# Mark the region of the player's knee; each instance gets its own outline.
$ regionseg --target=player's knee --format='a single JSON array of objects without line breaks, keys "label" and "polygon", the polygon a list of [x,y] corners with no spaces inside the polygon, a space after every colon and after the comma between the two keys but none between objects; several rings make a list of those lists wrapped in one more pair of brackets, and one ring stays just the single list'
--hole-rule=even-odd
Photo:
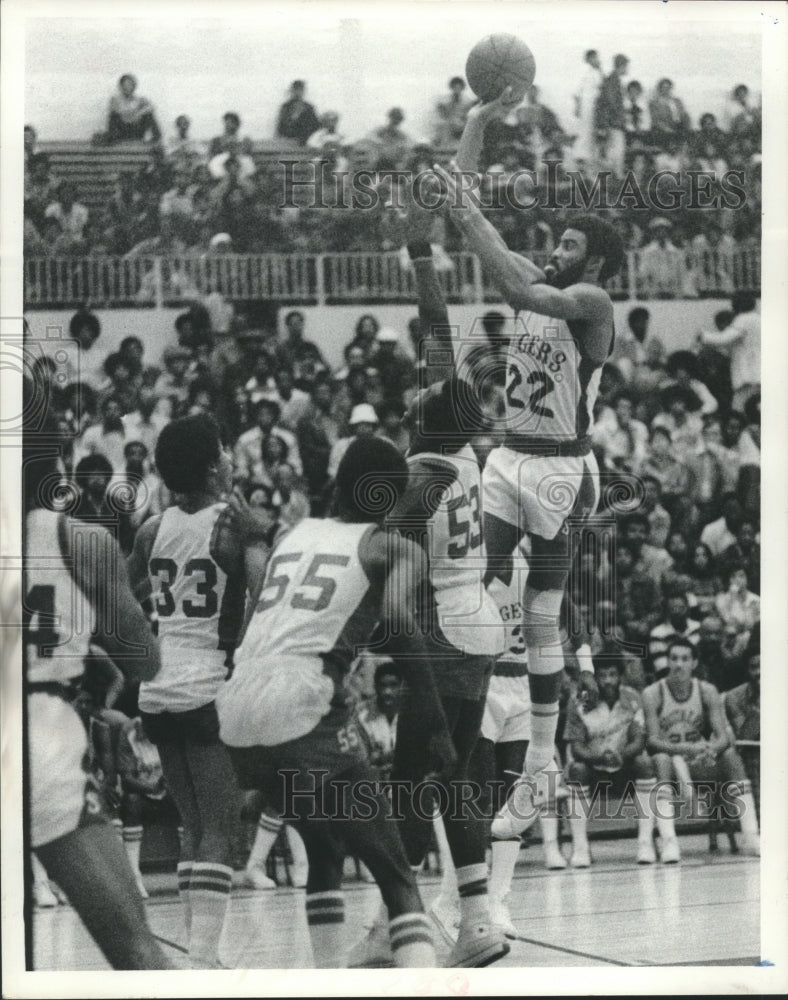
[{"label": "player's knee", "polygon": [[738,782],[746,780],[746,774],[742,759],[734,747],[729,747],[718,756],[718,767],[720,772],[720,776],[725,780]]},{"label": "player's knee", "polygon": [[664,753],[655,753],[651,758],[657,776],[660,781],[670,781],[673,777],[673,770],[672,761],[669,755]]}]

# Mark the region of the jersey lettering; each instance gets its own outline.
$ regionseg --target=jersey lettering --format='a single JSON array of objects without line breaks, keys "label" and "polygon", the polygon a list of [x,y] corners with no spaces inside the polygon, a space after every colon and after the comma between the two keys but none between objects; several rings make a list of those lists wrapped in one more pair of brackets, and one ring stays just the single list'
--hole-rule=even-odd
[{"label": "jersey lettering", "polygon": [[[182,600],[183,613],[190,618],[209,618],[214,616],[218,609],[218,596],[215,589],[217,582],[217,569],[212,560],[204,558],[193,558],[184,565],[183,577],[192,577],[196,574],[202,574],[202,579],[195,580],[194,593],[203,599],[198,602],[189,597]],[[172,590],[179,572],[176,562],[172,559],[158,557],[150,560],[149,567],[150,576],[157,579],[159,588],[156,604],[157,615],[161,618],[171,617],[175,612],[176,606]]]},{"label": "jersey lettering", "polygon": [[[347,567],[350,561],[350,556],[325,553],[317,553],[313,558],[302,581],[295,590],[290,601],[290,606],[298,610],[323,611],[329,606],[337,588],[337,582],[334,577],[320,572],[324,567]],[[282,600],[291,582],[289,575],[280,571],[280,567],[297,562],[304,556],[302,552],[282,554],[273,558],[267,573],[265,585],[256,606],[256,613],[264,612]]]}]

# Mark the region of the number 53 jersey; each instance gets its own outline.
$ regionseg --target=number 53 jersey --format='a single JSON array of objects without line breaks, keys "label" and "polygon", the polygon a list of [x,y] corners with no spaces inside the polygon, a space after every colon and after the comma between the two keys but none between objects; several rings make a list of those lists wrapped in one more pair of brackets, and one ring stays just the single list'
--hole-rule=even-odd
[{"label": "number 53 jersey", "polygon": [[259,597],[236,656],[233,674],[217,696],[221,740],[231,747],[274,746],[307,735],[329,711],[337,698],[342,699],[341,681],[360,647],[368,642],[381,613],[384,579],[370,580],[363,563],[365,543],[380,528],[369,524],[347,523],[331,519],[306,519],[295,526],[273,550]]},{"label": "number 53 jersey", "polygon": [[155,679],[140,684],[139,707],[146,712],[187,711],[212,702],[227,673],[227,653],[234,647],[243,617],[246,578],[240,570],[228,577],[229,563],[217,554],[215,542],[217,522],[226,504],[217,502],[192,514],[173,506],[163,513],[148,557],[148,572],[158,624],[162,666]]}]

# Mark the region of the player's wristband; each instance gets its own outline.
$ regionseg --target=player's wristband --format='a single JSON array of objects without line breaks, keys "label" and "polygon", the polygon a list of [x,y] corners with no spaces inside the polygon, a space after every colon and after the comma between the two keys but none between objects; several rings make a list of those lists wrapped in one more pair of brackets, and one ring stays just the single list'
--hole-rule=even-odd
[{"label": "player's wristband", "polygon": [[407,249],[410,259],[413,260],[432,257],[432,249],[430,243],[426,240],[418,240],[407,243]]},{"label": "player's wristband", "polygon": [[593,674],[594,670],[590,646],[586,643],[577,648],[576,655],[581,672],[589,672]]}]

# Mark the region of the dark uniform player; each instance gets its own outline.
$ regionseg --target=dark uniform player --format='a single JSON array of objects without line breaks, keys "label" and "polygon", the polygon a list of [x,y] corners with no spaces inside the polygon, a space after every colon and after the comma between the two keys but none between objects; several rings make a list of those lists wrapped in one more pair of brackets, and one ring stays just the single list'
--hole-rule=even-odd
[{"label": "dark uniform player", "polygon": [[[445,723],[436,699],[430,669],[409,616],[413,589],[421,582],[421,554],[413,544],[383,531],[382,520],[407,483],[407,468],[398,450],[379,438],[352,441],[338,469],[334,518],[303,520],[275,545],[237,656],[233,674],[217,699],[222,739],[230,747],[242,787],[259,789],[286,817],[295,818],[309,857],[306,908],[316,967],[336,967],[342,965],[343,897],[340,888],[345,847],[368,867],[379,886],[388,910],[390,941],[397,966],[432,966],[435,960],[429,925],[386,799],[375,791],[376,774],[366,759],[342,683],[359,648],[367,643],[381,617],[391,654],[399,660],[413,689],[420,692],[420,723],[424,732],[445,733]],[[359,818],[353,819],[352,789],[368,789]],[[453,752],[445,740],[432,745],[449,764]]]},{"label": "dark uniform player", "polygon": [[[463,193],[465,177],[436,168],[448,189],[447,207],[508,304],[519,312],[506,357],[506,434],[504,443],[489,454],[484,473],[484,528],[491,574],[509,580],[512,552],[525,533],[531,539],[531,567],[524,597],[523,632],[527,646],[532,707],[532,736],[526,756],[525,773],[533,777],[544,771],[552,757],[557,723],[560,680],[564,659],[559,637],[559,614],[569,568],[567,523],[581,521],[595,511],[599,493],[599,475],[590,442],[592,415],[603,364],[613,348],[613,306],[602,284],[617,272],[624,257],[620,238],[609,223],[589,216],[578,217],[568,226],[544,271],[508,250],[493,226],[483,216],[474,197]],[[507,111],[508,89],[499,99],[471,113],[458,151],[456,168],[475,173],[487,121]]]},{"label": "dark uniform player", "polygon": [[62,888],[109,962],[116,969],[173,969],[148,928],[143,904],[123,847],[103,814],[97,791],[87,772],[88,741],[85,727],[71,704],[91,640],[100,646],[130,680],[154,678],[159,668],[158,646],[128,584],[121,553],[108,531],[101,526],[83,524],[43,506],[46,493],[60,477],[53,451],[38,450],[34,438],[25,442],[25,487],[23,635],[28,724],[26,733],[30,775],[30,842],[49,876]]},{"label": "dark uniform player", "polygon": [[238,803],[238,792],[229,755],[221,743],[214,699],[225,679],[243,616],[246,589],[242,548],[229,532],[220,530],[224,496],[231,488],[232,464],[219,439],[218,429],[212,418],[202,414],[173,421],[162,430],[156,446],[156,465],[167,487],[175,494],[176,503],[161,515],[148,520],[138,532],[128,565],[138,600],[152,599],[156,611],[163,666],[157,678],[140,686],[139,705],[145,731],[159,751],[164,775],[181,817],[184,833],[177,876],[193,966],[198,968],[218,965],[218,949],[232,885],[231,834]]}]

